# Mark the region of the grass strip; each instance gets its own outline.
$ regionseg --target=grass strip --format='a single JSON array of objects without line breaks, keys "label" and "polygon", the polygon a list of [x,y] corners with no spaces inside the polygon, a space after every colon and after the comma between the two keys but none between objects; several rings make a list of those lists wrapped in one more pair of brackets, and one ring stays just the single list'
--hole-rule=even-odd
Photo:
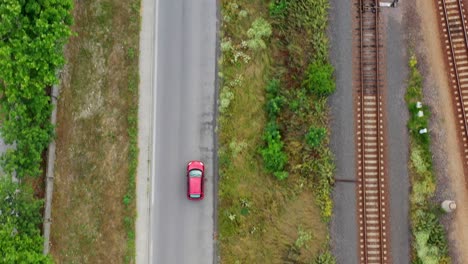
[{"label": "grass strip", "polygon": [[74,13],[75,23],[73,29],[76,33],[65,48],[68,62],[64,70],[57,117],[57,153],[52,218],[61,220],[54,221],[51,231],[51,253],[57,263],[135,263],[135,229],[136,207],[135,182],[138,153],[137,143],[139,70],[138,65],[140,22],[140,0],[96,0],[85,3],[76,2]]},{"label": "grass strip", "polygon": [[[281,1],[271,1],[267,3],[259,1],[222,1],[222,9],[220,74],[221,80],[219,129],[219,156],[220,168],[218,220],[219,224],[220,255],[223,263],[282,263],[286,261],[312,263],[335,263],[328,249],[327,224],[331,216],[332,203],[330,195],[332,189],[333,157],[329,149],[327,96],[334,90],[332,71],[328,71],[328,44],[325,32],[328,14],[328,1],[321,0]],[[322,82],[328,83],[332,83],[329,90],[316,90]],[[314,74],[317,67],[323,75],[317,78]]]},{"label": "grass strip", "polygon": [[409,166],[410,178],[412,186],[410,195],[411,211],[411,221],[413,241],[412,248],[412,264],[443,264],[451,262],[448,252],[447,236],[444,229],[439,220],[443,213],[439,205],[432,200],[436,190],[436,181],[433,169],[432,156],[430,147],[431,143],[430,137],[428,133],[419,133],[423,129],[428,128],[431,113],[429,107],[421,103],[423,100],[423,92],[422,77],[419,71],[416,56],[412,54],[409,61],[410,74],[405,99],[408,106],[410,117],[407,125],[410,133],[410,157]]}]

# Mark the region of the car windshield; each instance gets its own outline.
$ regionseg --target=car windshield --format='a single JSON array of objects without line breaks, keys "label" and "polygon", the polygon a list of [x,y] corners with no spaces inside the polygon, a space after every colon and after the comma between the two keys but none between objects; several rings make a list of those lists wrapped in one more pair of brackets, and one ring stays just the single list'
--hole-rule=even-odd
[{"label": "car windshield", "polygon": [[202,176],[202,172],[200,170],[194,169],[193,171],[192,169],[189,173],[189,176],[192,177],[200,177]]},{"label": "car windshield", "polygon": [[190,197],[193,198],[200,198],[201,195],[199,194],[191,194]]}]

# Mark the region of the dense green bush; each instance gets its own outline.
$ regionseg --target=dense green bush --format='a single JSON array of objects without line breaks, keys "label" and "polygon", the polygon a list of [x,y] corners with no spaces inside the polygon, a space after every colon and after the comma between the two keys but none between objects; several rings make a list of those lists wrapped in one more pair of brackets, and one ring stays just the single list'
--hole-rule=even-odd
[{"label": "dense green bush", "polygon": [[73,23],[70,11],[72,7],[72,0],[23,1],[15,0],[9,0],[0,5],[0,63],[0,112],[2,119],[1,134],[7,144],[15,146],[2,157],[2,167],[10,176],[14,171],[18,177],[28,176],[37,176],[40,172],[41,155],[53,136],[53,127],[49,120],[52,108],[46,89],[57,83],[56,70],[64,64],[63,47],[71,33],[69,26]]},{"label": "dense green bush", "polygon": [[281,140],[280,132],[275,122],[269,122],[266,127],[264,133],[263,138],[266,143],[266,146],[260,150],[261,155],[262,155],[266,170],[269,172],[274,174],[277,178],[281,180],[287,178],[288,174],[283,170],[288,160],[286,155],[283,150],[283,146],[284,144]]},{"label": "dense green bush", "polygon": [[[42,205],[42,201],[34,199],[31,188],[26,185],[19,185],[18,183],[12,182],[9,177],[2,176],[0,179],[0,200],[2,201],[0,204],[0,223],[6,223],[10,221],[18,230],[26,234],[30,235],[37,230],[37,226],[41,223],[41,216],[40,209]],[[11,216],[17,216],[10,219]]]},{"label": "dense green bush", "polygon": [[275,118],[278,115],[286,101],[284,97],[282,96],[276,96],[278,97],[269,98],[267,101],[266,105],[266,109],[269,119]]},{"label": "dense green bush", "polygon": [[324,63],[316,61],[309,65],[303,85],[311,92],[319,96],[328,96],[332,94],[335,90],[335,85],[333,77],[333,67],[328,63]]},{"label": "dense green bush", "polygon": [[43,202],[34,199],[32,189],[26,185],[21,185],[12,181],[9,177],[0,176],[0,213],[0,263],[52,263],[50,257],[42,255],[43,244],[43,240],[38,227],[41,221],[41,215],[40,210]]}]

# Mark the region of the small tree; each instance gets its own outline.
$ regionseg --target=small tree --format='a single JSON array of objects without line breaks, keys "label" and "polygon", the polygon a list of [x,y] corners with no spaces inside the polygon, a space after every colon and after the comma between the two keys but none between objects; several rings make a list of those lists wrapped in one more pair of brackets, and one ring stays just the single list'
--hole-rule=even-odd
[{"label": "small tree", "polygon": [[306,77],[303,84],[309,91],[317,95],[322,96],[328,96],[332,94],[335,90],[335,84],[333,80],[333,73],[334,69],[330,64],[314,61],[316,62],[311,63],[308,68],[306,73]]},{"label": "small tree", "polygon": [[38,227],[41,222],[41,217],[40,210],[42,202],[34,198],[31,187],[13,182],[10,178],[0,174],[0,263],[52,263],[50,257],[42,255],[43,244],[43,240]]},{"label": "small tree", "polygon": [[35,234],[27,234],[19,232],[11,221],[14,217],[8,217],[9,220],[0,227],[0,263],[24,263],[51,264],[53,263],[50,256],[43,255],[42,251],[43,247],[43,239],[38,230],[36,230]]},{"label": "small tree", "polygon": [[0,225],[5,224],[9,222],[14,225],[18,232],[29,234],[34,234],[38,231],[37,227],[41,222],[41,216],[40,209],[43,201],[34,199],[32,188],[27,185],[22,184],[22,185],[12,181],[11,178],[0,175],[0,201],[2,201],[0,204]]}]

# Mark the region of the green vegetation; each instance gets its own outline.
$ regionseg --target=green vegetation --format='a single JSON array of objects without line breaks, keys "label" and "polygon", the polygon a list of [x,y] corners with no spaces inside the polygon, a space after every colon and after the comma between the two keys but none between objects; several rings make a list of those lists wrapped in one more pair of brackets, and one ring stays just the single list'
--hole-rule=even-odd
[{"label": "green vegetation", "polygon": [[12,181],[9,177],[0,177],[0,214],[0,263],[52,263],[50,256],[46,256],[42,254],[43,246],[43,239],[38,228],[42,220],[40,210],[43,202],[34,198],[32,189],[29,185],[16,183]]},{"label": "green vegetation", "polygon": [[326,63],[322,63],[320,60],[309,65],[306,78],[302,84],[311,92],[319,96],[328,96],[332,94],[335,90],[335,85],[334,81],[332,77],[334,69],[330,64]]},{"label": "green vegetation", "polygon": [[[409,62],[410,74],[407,91],[405,98],[409,108],[410,116],[408,123],[408,127],[410,134],[410,176],[412,185],[411,196],[411,220],[413,236],[413,264],[450,263],[450,258],[448,254],[448,248],[446,236],[444,229],[438,219],[442,212],[438,204],[432,201],[436,187],[436,181],[432,166],[432,156],[430,148],[430,139],[428,134],[419,134],[419,130],[428,127],[430,115],[429,109],[426,105],[419,109],[416,102],[421,102],[423,98],[422,91],[422,77],[418,70],[416,57],[412,55]],[[418,116],[419,111],[423,111],[423,116]]]},{"label": "green vegetation", "polygon": [[332,214],[331,194],[334,168],[332,153],[329,149],[327,96],[334,91],[333,70],[328,61],[328,44],[325,33],[328,15],[328,1],[321,0],[265,1],[222,1],[220,77],[222,81],[220,94],[219,141],[219,234],[221,261],[227,263],[336,263],[328,248],[327,224]]},{"label": "green vegetation", "polygon": [[55,72],[64,64],[63,47],[71,34],[70,27],[72,20],[70,13],[72,6],[72,0],[58,1],[54,0],[44,1],[20,1],[10,0],[0,6],[0,66],[0,112],[2,120],[1,133],[6,144],[13,144],[14,148],[9,150],[1,158],[1,166],[8,175],[15,173],[17,177],[31,176],[35,177],[41,173],[40,166],[43,152],[48,145],[54,133],[54,129],[50,121],[52,106],[46,89],[59,82]]},{"label": "green vegetation", "polygon": [[315,127],[311,126],[309,130],[305,137],[306,137],[306,142],[309,146],[313,148],[317,148],[320,147],[323,141],[327,135],[327,131],[326,128],[322,127]]},{"label": "green vegetation", "polygon": [[[0,75],[0,116],[1,122],[0,131],[5,143],[13,146],[0,159],[0,164],[6,175],[0,175],[0,263],[52,263],[51,257],[42,255],[43,239],[39,227],[42,221],[41,209],[43,201],[35,199],[31,186],[33,178],[42,175],[41,166],[43,154],[54,134],[54,128],[50,121],[52,109],[49,92],[52,85],[59,83],[55,73],[64,63],[63,47],[71,34],[72,17],[70,13],[72,8],[72,0],[56,1],[25,1],[9,0],[0,4]],[[23,180],[21,184],[10,181],[13,175]]]},{"label": "green vegetation", "polygon": [[281,140],[280,132],[275,122],[271,122],[266,125],[264,136],[264,139],[266,143],[266,147],[264,147],[261,151],[265,167],[268,172],[273,174],[278,179],[282,180],[287,178],[288,174],[284,169],[287,162],[287,157],[283,150],[283,146],[284,144]]},{"label": "green vegetation", "polygon": [[266,105],[266,109],[269,120],[265,128],[263,139],[265,141],[265,145],[260,151],[263,158],[264,165],[267,171],[268,172],[273,174],[277,179],[282,180],[288,178],[288,172],[284,171],[285,166],[288,161],[287,155],[283,152],[284,143],[282,142],[280,133],[276,119],[280,113],[281,109],[285,102],[285,98],[280,93],[280,84],[279,80],[273,79],[267,84],[266,91],[267,102]]}]

